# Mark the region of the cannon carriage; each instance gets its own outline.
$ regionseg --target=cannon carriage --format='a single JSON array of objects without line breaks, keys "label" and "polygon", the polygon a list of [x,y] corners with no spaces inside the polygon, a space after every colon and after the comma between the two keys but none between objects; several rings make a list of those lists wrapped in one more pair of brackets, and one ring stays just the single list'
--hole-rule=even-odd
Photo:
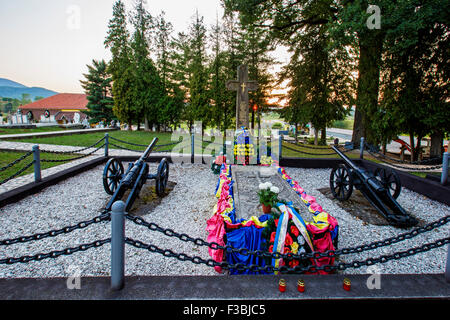
[{"label": "cannon carriage", "polygon": [[419,222],[407,213],[396,200],[399,196],[401,192],[401,182],[399,177],[394,170],[386,168],[377,168],[374,172],[358,167],[343,153],[335,146],[331,148],[343,159],[344,163],[332,169],[330,177],[330,186],[331,192],[336,199],[340,201],[345,201],[349,199],[352,194],[354,187],[360,191],[369,202],[391,225],[402,228],[414,227]]},{"label": "cannon carriage", "polygon": [[169,161],[165,158],[162,159],[158,167],[156,174],[149,174],[149,166],[147,162],[148,158],[158,142],[158,138],[155,138],[142,155],[136,162],[130,163],[126,171],[124,171],[124,166],[120,160],[113,158],[109,160],[105,166],[103,173],[103,185],[106,192],[113,196],[106,207],[106,210],[111,210],[113,203],[122,199],[126,192],[130,189],[130,192],[126,201],[126,211],[129,211],[144,185],[146,184],[147,180],[155,180],[156,184],[156,188],[155,189],[158,196],[163,196],[167,186],[169,174]]}]

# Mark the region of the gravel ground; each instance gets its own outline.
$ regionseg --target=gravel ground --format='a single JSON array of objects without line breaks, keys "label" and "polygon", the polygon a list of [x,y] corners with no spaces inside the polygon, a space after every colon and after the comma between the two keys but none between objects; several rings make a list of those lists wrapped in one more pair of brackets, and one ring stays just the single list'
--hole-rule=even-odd
[{"label": "gravel ground", "polygon": [[[110,198],[104,191],[101,180],[103,165],[49,188],[38,194],[1,209],[0,222],[0,239],[13,238],[47,231],[60,228],[93,218],[99,215]],[[213,194],[217,179],[206,166],[188,165],[170,165],[170,181],[177,183],[175,188],[161,203],[155,210],[143,217],[146,221],[153,222],[165,228],[171,228],[179,232],[206,239],[206,221],[211,216],[216,200]],[[24,264],[0,265],[0,278],[9,278],[32,277],[37,278],[70,276],[77,272],[84,276],[110,276],[110,243],[98,248],[94,248],[68,256]],[[126,275],[216,275],[215,271],[210,267],[180,261],[126,245]],[[1,248],[0,258],[30,255],[72,247],[110,237],[110,222],[103,222],[55,238],[22,244],[17,244]],[[147,243],[156,245],[161,248],[204,258],[209,258],[207,249],[167,237],[158,232],[154,232],[126,220],[126,236]],[[157,164],[150,164],[150,172],[156,172]]]},{"label": "gravel ground", "polygon": [[[0,239],[14,238],[60,228],[93,218],[99,215],[110,197],[104,192],[101,180],[103,165],[48,188],[38,194],[1,209],[0,220]],[[156,223],[162,227],[206,239],[206,221],[211,216],[216,200],[213,193],[218,178],[212,174],[208,166],[190,165],[170,165],[170,181],[177,183],[174,189],[152,212],[142,217],[147,221]],[[387,238],[406,232],[389,226],[373,226],[356,219],[317,190],[328,186],[328,182],[330,170],[310,170],[294,168],[286,168],[288,174],[300,183],[307,193],[313,195],[326,211],[336,217],[340,225],[340,248],[351,247]],[[31,277],[35,278],[58,277],[66,277],[78,272],[83,276],[109,276],[110,245],[106,244],[102,247],[57,258],[24,264],[0,265],[0,278],[14,278]],[[190,262],[183,262],[126,245],[126,275],[217,275],[213,269],[203,265],[196,265]],[[103,222],[69,234],[34,242],[1,247],[0,258],[29,255],[72,247],[110,237],[110,222]],[[355,269],[347,269],[344,273],[440,273],[444,272],[447,246],[432,251],[374,266]],[[177,240],[126,221],[126,236],[138,240],[192,256],[199,256],[205,259],[209,258],[207,249]],[[428,223],[450,214],[450,207],[404,189],[398,201],[408,211],[418,218]],[[343,256],[340,261],[350,262],[356,260],[361,260],[411,248],[449,236],[449,226],[443,227],[391,246],[359,254]],[[156,172],[157,164],[150,164],[150,172]]]},{"label": "gravel ground", "polygon": [[[361,220],[354,217],[336,204],[335,200],[330,200],[316,189],[329,188],[329,180],[330,170],[311,170],[296,168],[287,168],[287,173],[303,187],[307,193],[315,197],[324,210],[328,212],[337,219],[340,228],[339,237],[339,248],[350,248],[386,239],[412,230],[399,229],[389,226],[377,226],[368,224]],[[379,264],[369,267],[363,267],[356,269],[346,269],[344,273],[349,274],[371,273],[392,274],[441,273],[445,271],[447,252],[447,245],[443,247],[398,260],[393,260],[383,264]],[[417,218],[428,224],[450,214],[450,207],[404,188],[397,200],[403,208]],[[417,247],[449,236],[449,224],[428,232],[411,239],[400,242],[391,246],[380,248],[362,253],[341,256],[339,261],[347,263],[354,261],[363,261],[369,258],[373,258]]]}]

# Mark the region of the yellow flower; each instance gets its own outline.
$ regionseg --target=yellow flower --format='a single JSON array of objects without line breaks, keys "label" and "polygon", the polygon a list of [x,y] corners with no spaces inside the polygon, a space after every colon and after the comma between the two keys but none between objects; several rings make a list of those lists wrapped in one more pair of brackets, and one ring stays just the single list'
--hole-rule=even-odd
[{"label": "yellow flower", "polygon": [[297,242],[293,242],[290,247],[291,247],[291,251],[293,254],[297,254],[298,253],[299,245]]}]

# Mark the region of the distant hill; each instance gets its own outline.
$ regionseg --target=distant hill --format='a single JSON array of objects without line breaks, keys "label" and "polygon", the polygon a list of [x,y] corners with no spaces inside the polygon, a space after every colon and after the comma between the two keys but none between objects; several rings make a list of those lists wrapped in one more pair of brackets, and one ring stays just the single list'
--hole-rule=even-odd
[{"label": "distant hill", "polygon": [[19,83],[12,81],[8,79],[0,78],[0,97],[3,97],[17,99],[21,99],[23,94],[29,94],[31,99],[34,101],[36,97],[42,97],[46,98],[57,94],[57,92],[43,88],[37,87],[27,87]]},{"label": "distant hill", "polygon": [[7,79],[1,78],[0,79],[0,87],[7,87],[22,88],[26,88],[26,86],[21,84]]}]

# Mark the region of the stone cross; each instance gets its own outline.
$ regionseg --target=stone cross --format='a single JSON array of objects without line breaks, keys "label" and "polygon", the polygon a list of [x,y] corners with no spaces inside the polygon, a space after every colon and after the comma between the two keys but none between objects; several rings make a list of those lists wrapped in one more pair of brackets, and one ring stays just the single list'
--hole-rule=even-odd
[{"label": "stone cross", "polygon": [[248,81],[248,65],[241,65],[238,69],[238,80],[229,80],[226,84],[228,90],[238,91],[237,92],[236,121],[236,129],[243,127],[249,128],[249,97],[248,92],[253,91],[258,89],[258,85],[256,81]]}]

